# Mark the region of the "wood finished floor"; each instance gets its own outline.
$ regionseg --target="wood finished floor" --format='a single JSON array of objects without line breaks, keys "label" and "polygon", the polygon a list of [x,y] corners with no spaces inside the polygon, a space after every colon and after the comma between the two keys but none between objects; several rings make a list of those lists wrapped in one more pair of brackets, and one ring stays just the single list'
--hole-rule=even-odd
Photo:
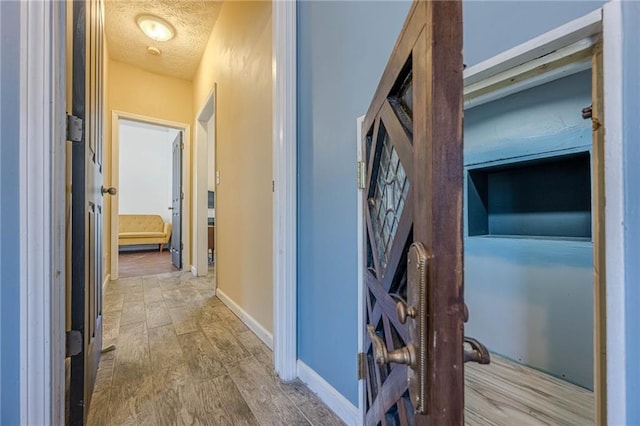
[{"label": "wood finished floor", "polygon": [[[197,278],[188,273],[177,273],[122,279],[109,283],[104,298],[104,347],[115,342],[117,351],[103,354],[89,414],[88,426],[117,425],[337,425],[343,424],[323,403],[300,382],[281,384],[272,372],[272,353],[220,300],[213,296],[213,268],[209,276]],[[488,367],[469,363],[465,367],[466,424],[471,426],[550,425],[593,425],[594,393],[492,354],[492,363]]]},{"label": "wood finished floor", "polygon": [[169,250],[165,249],[161,254],[158,250],[127,252],[120,252],[118,258],[119,265],[118,270],[119,274],[119,278],[137,277],[167,273],[178,271],[173,265],[171,261],[171,255]]},{"label": "wood finished floor", "polygon": [[189,273],[177,273],[122,279],[109,283],[104,298],[103,348],[114,342],[117,350],[102,355],[88,419],[88,426],[120,425],[343,425],[340,419],[329,409],[302,383],[283,384],[275,377],[272,367],[272,353],[213,293],[213,269],[209,276],[196,278]]},{"label": "wood finished floor", "polygon": [[594,424],[594,396],[592,392],[530,368],[521,365],[492,354],[491,365],[465,364],[465,424],[470,425],[519,426],[550,425],[585,426]]}]

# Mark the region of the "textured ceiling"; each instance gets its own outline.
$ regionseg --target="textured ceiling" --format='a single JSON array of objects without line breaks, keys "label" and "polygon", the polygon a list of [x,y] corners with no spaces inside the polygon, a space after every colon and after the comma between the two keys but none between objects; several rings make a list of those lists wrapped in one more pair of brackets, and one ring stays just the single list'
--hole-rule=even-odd
[{"label": "textured ceiling", "polygon": [[[196,70],[212,29],[217,19],[222,5],[222,1],[148,0],[106,0],[105,5],[105,25],[110,57],[115,60],[157,73],[191,80]],[[176,35],[173,39],[165,42],[157,42],[150,39],[140,30],[136,23],[136,17],[141,14],[152,14],[164,19],[174,27]],[[161,56],[153,56],[147,52],[147,46],[153,46],[161,50]]]}]

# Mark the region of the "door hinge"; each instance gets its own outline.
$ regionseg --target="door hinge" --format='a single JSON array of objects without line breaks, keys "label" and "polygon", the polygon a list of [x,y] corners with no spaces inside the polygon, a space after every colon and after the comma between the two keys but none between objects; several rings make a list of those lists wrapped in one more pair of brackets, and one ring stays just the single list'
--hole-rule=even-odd
[{"label": "door hinge", "polygon": [[365,370],[366,354],[362,352],[357,354],[357,364],[358,362],[357,369],[357,379],[360,380],[364,380],[365,378]]},{"label": "door hinge", "polygon": [[183,243],[180,243],[180,248],[182,251],[184,247]]},{"label": "door hinge", "polygon": [[66,348],[66,357],[70,357],[78,355],[82,352],[83,344],[82,333],[77,330],[71,330],[66,332],[65,344]]},{"label": "door hinge", "polygon": [[365,189],[366,185],[366,169],[365,162],[363,161],[358,161],[357,164],[357,179],[358,189]]},{"label": "door hinge", "polygon": [[591,119],[592,123],[592,131],[597,131],[601,126],[601,124],[598,118],[593,116],[593,105],[590,105],[590,106],[583,108],[581,112],[582,114],[582,118],[586,120],[587,119]]},{"label": "door hinge", "polygon": [[181,143],[180,146],[181,149],[184,150],[184,143]]},{"label": "door hinge", "polygon": [[181,192],[181,196],[180,194],[181,199],[184,199],[184,192]]},{"label": "door hinge", "polygon": [[72,115],[67,115],[66,130],[66,139],[73,142],[82,142],[83,132],[83,121],[82,119]]},{"label": "door hinge", "polygon": [[272,192],[275,192],[275,181],[272,180]]}]

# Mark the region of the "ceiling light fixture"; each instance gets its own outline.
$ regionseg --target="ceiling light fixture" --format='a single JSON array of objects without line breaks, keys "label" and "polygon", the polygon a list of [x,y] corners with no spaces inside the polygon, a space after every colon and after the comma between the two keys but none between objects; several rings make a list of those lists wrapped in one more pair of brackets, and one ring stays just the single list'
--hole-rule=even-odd
[{"label": "ceiling light fixture", "polygon": [[170,40],[175,37],[175,30],[168,22],[158,17],[151,15],[139,15],[136,19],[136,23],[146,36],[152,39],[152,40],[161,42]]}]

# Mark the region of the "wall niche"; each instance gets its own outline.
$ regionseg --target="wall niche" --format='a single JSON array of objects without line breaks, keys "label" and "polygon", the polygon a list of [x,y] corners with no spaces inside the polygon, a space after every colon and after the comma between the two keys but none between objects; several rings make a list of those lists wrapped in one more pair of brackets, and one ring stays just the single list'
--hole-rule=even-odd
[{"label": "wall niche", "polygon": [[468,236],[577,239],[591,241],[591,177],[589,152],[576,153],[471,169],[467,171],[468,210]]}]

